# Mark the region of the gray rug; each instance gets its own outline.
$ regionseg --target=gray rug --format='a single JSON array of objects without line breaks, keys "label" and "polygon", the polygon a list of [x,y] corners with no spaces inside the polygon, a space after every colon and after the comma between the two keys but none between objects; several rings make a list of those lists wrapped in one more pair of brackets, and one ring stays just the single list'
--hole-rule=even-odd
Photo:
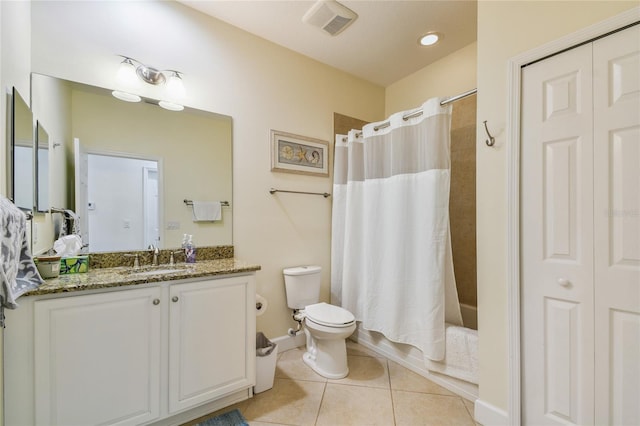
[{"label": "gray rug", "polygon": [[237,408],[233,410],[222,414],[197,424],[196,426],[249,426],[245,419]]}]

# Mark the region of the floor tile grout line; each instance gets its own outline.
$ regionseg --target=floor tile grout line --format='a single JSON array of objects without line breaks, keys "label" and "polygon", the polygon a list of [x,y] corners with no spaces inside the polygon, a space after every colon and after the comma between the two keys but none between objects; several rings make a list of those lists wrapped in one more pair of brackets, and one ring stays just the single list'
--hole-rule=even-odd
[{"label": "floor tile grout line", "polygon": [[387,365],[387,371],[389,386],[390,399],[391,401],[392,415],[394,426],[397,424],[396,418],[394,398],[393,395],[393,388],[391,382],[391,373],[389,365],[389,360],[386,358],[384,358]]},{"label": "floor tile grout line", "polygon": [[448,395],[429,392],[424,392],[413,390],[397,389],[393,389],[392,387],[392,390],[402,392],[424,395],[436,396],[452,398],[456,398],[460,399],[463,404],[464,404],[463,398],[461,396],[453,394],[454,395]]},{"label": "floor tile grout line", "polygon": [[328,382],[324,382],[324,385],[322,394],[318,408],[315,418],[314,425],[317,425],[319,417],[320,411],[321,411],[325,396]]},{"label": "floor tile grout line", "polygon": [[[320,397],[320,401],[314,419],[313,425],[318,426],[319,416],[326,402],[328,388],[328,384],[341,385],[345,387],[355,387],[380,390],[387,388],[390,396],[392,420],[389,424],[398,425],[397,415],[402,413],[396,413],[397,405],[401,400],[394,397],[394,392],[398,392],[416,395],[427,395],[439,397],[450,397],[457,398],[464,407],[463,413],[467,414],[472,422],[476,422],[473,416],[473,405],[467,406],[465,398],[454,394],[443,394],[435,392],[431,390],[421,390],[415,389],[411,390],[394,388],[392,378],[396,373],[392,372],[390,366],[391,360],[383,356],[374,356],[364,353],[348,354],[349,359],[354,359],[374,358],[380,361],[384,360],[386,367],[386,375],[388,387],[373,386],[365,381],[360,383],[355,382],[340,383],[339,380],[334,380],[322,378],[319,380],[286,376],[278,376],[277,378],[284,380],[311,383],[323,383],[322,393]],[[284,357],[284,353],[278,355],[277,365]],[[399,376],[401,382],[397,384],[402,387],[402,376]],[[281,372],[285,374],[285,369],[278,367]],[[287,365],[292,360],[287,359]],[[382,380],[377,380],[376,383],[380,382]],[[454,401],[448,398],[449,401]]]},{"label": "floor tile grout line", "polygon": [[[474,413],[472,413],[469,409],[469,408],[465,402],[465,399],[461,397],[463,400],[462,399],[463,404],[467,410],[473,422],[475,423],[475,420]],[[473,403],[474,408],[475,407],[475,403]]]},{"label": "floor tile grout line", "polygon": [[328,383],[328,380],[313,380],[301,378],[284,377],[280,376],[281,377],[275,377],[275,379],[280,379],[298,381],[308,382],[317,383]]}]

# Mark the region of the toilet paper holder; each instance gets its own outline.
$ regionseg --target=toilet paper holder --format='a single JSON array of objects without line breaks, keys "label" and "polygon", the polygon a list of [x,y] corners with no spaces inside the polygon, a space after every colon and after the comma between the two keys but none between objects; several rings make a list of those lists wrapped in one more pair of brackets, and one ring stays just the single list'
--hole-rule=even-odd
[{"label": "toilet paper holder", "polygon": [[256,300],[255,304],[256,308],[256,315],[259,316],[264,314],[268,307],[268,303],[266,299],[260,295],[256,293]]}]

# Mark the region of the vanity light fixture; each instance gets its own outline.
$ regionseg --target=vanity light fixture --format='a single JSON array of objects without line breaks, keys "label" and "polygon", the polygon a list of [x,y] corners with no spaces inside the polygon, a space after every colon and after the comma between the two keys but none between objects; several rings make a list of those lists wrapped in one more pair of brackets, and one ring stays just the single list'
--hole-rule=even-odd
[{"label": "vanity light fixture", "polygon": [[[175,70],[159,70],[144,64],[130,57],[119,55],[124,58],[119,67],[117,74],[117,80],[119,85],[127,90],[136,89],[141,80],[149,85],[160,86],[166,83],[167,97],[172,101],[162,100],[157,104],[166,109],[173,111],[180,111],[184,109],[183,106],[173,101],[184,97],[185,91],[180,72]],[[113,90],[112,95],[121,100],[129,102],[140,102],[142,97],[123,90]],[[168,79],[164,73],[169,73]]]},{"label": "vanity light fixture", "polygon": [[435,44],[440,40],[441,36],[439,33],[435,32],[430,32],[418,38],[418,43],[422,46],[430,46]]}]

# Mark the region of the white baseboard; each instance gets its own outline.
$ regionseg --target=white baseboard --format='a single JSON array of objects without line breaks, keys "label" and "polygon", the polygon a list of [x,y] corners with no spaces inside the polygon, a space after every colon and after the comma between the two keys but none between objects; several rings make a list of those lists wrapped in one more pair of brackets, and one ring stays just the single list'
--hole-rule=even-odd
[{"label": "white baseboard", "polygon": [[277,337],[273,339],[269,339],[273,342],[276,343],[278,352],[279,353],[302,346],[306,345],[306,338],[304,333],[305,332],[301,331],[296,334],[295,338],[288,335]]},{"label": "white baseboard", "polygon": [[474,417],[476,421],[484,426],[509,426],[509,417],[507,412],[488,403],[480,399],[475,400]]}]

